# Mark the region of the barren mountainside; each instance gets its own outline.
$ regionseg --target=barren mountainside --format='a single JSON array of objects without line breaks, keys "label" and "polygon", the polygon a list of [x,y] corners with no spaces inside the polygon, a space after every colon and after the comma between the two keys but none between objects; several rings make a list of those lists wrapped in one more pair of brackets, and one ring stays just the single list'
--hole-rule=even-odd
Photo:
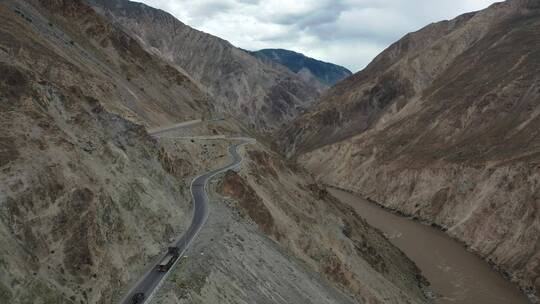
[{"label": "barren mountainside", "polygon": [[330,89],[317,106],[293,122],[282,134],[283,146],[316,173],[323,182],[360,193],[386,206],[439,225],[502,271],[531,294],[540,292],[540,174],[540,2],[531,0],[510,0],[495,4],[485,10],[461,16],[453,20],[432,24],[417,32],[409,34],[383,52],[365,69]]},{"label": "barren mountainside", "polygon": [[322,86],[310,83],[282,66],[266,64],[242,50],[219,38],[196,30],[184,24],[168,13],[142,4],[124,0],[90,0],[91,4],[108,19],[123,26],[129,33],[138,39],[149,52],[156,54],[179,67],[208,89],[216,101],[216,107],[228,113],[249,127],[263,133],[271,133],[298,115],[311,105],[322,90]]},{"label": "barren mountainside", "polygon": [[424,294],[426,283],[415,265],[377,230],[368,225],[357,214],[330,195],[325,187],[318,185],[304,169],[291,166],[280,156],[257,144],[248,148],[244,155],[247,161],[239,172],[230,172],[214,185],[216,192],[222,194],[214,197],[209,221],[199,240],[195,242],[192,256],[174,271],[172,278],[158,294],[157,300],[166,303],[299,303],[430,303]]},{"label": "barren mountainside", "polygon": [[[204,115],[209,112],[207,98],[184,75],[143,51],[138,44],[100,19],[88,6],[76,1],[4,1],[0,5],[0,119],[2,123],[0,142],[1,192],[0,203],[0,292],[3,303],[109,303],[120,296],[127,284],[138,277],[149,260],[158,255],[170,237],[181,232],[189,218],[188,192],[182,177],[166,166],[166,159],[157,142],[146,133],[144,126],[131,121],[152,125],[160,121],[170,121]],[[198,165],[184,152],[184,166],[175,170],[188,172]]]}]

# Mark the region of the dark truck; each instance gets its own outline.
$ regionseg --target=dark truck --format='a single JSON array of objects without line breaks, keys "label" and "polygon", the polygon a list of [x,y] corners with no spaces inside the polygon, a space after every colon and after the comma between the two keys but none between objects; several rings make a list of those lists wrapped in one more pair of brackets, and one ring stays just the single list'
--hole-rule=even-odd
[{"label": "dark truck", "polygon": [[136,293],[131,299],[131,304],[140,304],[144,302],[145,298],[145,297],[144,293]]},{"label": "dark truck", "polygon": [[180,253],[179,252],[179,248],[177,247],[168,247],[168,252],[164,259],[162,260],[160,264],[157,265],[157,270],[160,272],[167,272],[172,266],[178,258]]}]

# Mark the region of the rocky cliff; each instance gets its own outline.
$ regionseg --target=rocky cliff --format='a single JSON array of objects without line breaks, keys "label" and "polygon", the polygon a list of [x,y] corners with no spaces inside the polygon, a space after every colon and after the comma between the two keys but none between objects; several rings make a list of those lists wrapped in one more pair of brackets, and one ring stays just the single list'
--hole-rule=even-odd
[{"label": "rocky cliff", "polygon": [[242,50],[219,38],[196,30],[184,24],[166,12],[152,8],[142,4],[124,0],[91,0],[92,5],[108,19],[121,25],[149,51],[160,56],[184,70],[192,77],[206,87],[215,99],[218,110],[228,113],[247,126],[261,133],[271,133],[298,115],[311,105],[319,94],[321,87],[312,85],[294,73],[281,66],[266,64]]},{"label": "rocky cliff", "polygon": [[461,16],[453,20],[432,24],[417,32],[409,34],[382,53],[364,70],[347,79],[328,91],[318,107],[301,117],[283,133],[291,154],[307,152],[299,158],[325,182],[358,192],[385,205],[439,225],[508,275],[530,293],[540,291],[540,218],[538,211],[540,200],[539,180],[540,148],[540,31],[540,2],[531,0],[512,0],[492,5],[486,10]]},{"label": "rocky cliff", "polygon": [[265,49],[249,53],[254,56],[266,61],[271,61],[283,65],[295,73],[307,78],[313,78],[327,86],[332,86],[344,79],[352,75],[352,72],[341,66],[311,58],[299,53],[282,49]]}]

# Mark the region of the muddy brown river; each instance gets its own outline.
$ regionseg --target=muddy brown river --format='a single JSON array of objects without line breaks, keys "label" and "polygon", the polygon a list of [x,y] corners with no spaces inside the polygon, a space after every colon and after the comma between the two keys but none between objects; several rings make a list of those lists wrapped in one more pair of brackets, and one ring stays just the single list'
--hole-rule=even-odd
[{"label": "muddy brown river", "polygon": [[482,259],[466,250],[461,244],[447,236],[444,232],[434,228],[392,213],[355,195],[336,189],[329,189],[333,195],[354,208],[368,223],[382,231],[389,238],[392,243],[398,247],[412,260],[418,265],[424,276],[431,282],[431,288],[438,296],[435,303],[442,304],[529,304],[528,298],[520,292],[516,286],[505,279]]}]

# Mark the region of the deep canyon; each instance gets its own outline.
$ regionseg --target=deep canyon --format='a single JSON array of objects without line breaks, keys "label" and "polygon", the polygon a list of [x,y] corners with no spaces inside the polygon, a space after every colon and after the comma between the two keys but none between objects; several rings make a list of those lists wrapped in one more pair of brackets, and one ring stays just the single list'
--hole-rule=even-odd
[{"label": "deep canyon", "polygon": [[[242,166],[214,179],[207,187],[210,211],[206,225],[157,291],[151,303],[363,303],[370,304],[479,303],[538,303],[540,276],[540,2],[536,0],[506,0],[479,11],[429,25],[396,41],[358,73],[281,48],[245,51],[220,38],[192,28],[165,11],[128,0],[5,0],[0,2],[0,218],[0,303],[21,304],[117,303],[180,235],[189,227],[194,207],[190,191],[192,179],[229,162],[229,147],[238,135],[253,138],[252,144],[241,148]],[[194,123],[155,134],[150,131],[189,121]]]}]

